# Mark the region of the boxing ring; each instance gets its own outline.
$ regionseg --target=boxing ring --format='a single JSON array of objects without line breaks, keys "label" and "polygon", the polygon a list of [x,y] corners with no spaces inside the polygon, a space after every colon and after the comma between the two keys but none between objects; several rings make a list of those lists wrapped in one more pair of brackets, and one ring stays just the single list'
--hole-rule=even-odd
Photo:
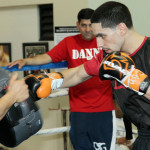
[{"label": "boxing ring", "polygon": [[[63,126],[61,127],[49,129],[42,129],[34,135],[36,136],[41,135],[51,135],[63,133],[64,141],[64,150],[67,150],[66,141],[66,132],[69,132],[70,128],[70,126],[66,126],[66,111],[69,111],[69,108],[68,110],[64,109],[61,109],[61,110],[63,114]],[[20,71],[36,70],[45,69],[55,69],[66,68],[67,66],[67,62],[65,61],[63,62],[55,63],[51,63],[43,65],[31,66],[25,66],[20,69],[18,69],[18,66],[13,66],[12,68],[4,67],[0,67],[2,68],[11,71],[9,72]],[[52,92],[48,97],[49,98],[53,98],[61,96],[67,96],[68,94],[68,90],[67,88],[65,89],[59,89],[54,91],[56,92]],[[122,136],[126,135],[125,134],[125,129],[119,124],[117,127],[117,135]],[[137,135],[137,130],[133,130],[133,134],[136,135]],[[59,107],[58,109],[60,109]]]}]

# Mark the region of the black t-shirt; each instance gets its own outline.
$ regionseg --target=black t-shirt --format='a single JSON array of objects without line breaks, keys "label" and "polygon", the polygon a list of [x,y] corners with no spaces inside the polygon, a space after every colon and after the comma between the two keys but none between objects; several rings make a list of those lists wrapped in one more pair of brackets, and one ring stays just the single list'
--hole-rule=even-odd
[{"label": "black t-shirt", "polygon": [[[116,100],[123,112],[128,118],[131,122],[135,124],[139,129],[149,129],[150,127],[150,100],[146,99],[144,96],[140,96],[136,93],[128,89],[127,89],[122,85],[116,81],[112,81],[113,88],[113,92]],[[150,38],[145,37],[144,41],[143,42],[140,46],[134,53],[130,55],[131,57],[134,61],[137,69],[141,70],[142,71],[149,76],[150,76]]]}]

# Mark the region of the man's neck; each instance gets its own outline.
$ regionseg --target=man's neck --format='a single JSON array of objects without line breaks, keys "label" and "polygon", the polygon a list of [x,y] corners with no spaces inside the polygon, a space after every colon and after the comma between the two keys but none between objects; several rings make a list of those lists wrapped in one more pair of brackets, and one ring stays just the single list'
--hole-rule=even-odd
[{"label": "man's neck", "polygon": [[122,51],[127,52],[125,53],[131,54],[139,48],[143,41],[145,37],[139,34],[133,29],[131,31],[130,29],[125,37],[124,43],[122,49]]}]

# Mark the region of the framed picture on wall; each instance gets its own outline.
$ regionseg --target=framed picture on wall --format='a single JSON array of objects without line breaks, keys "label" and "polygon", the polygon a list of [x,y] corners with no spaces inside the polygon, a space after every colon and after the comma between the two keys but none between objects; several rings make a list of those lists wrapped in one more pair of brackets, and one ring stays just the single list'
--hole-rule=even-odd
[{"label": "framed picture on wall", "polygon": [[[23,43],[23,58],[25,58],[34,57],[34,56],[46,53],[48,50],[48,43],[46,42],[40,42],[35,43]],[[49,72],[49,69],[41,69],[39,70],[32,70],[24,71],[24,76],[26,76],[30,74],[35,74],[35,75],[46,72]]]},{"label": "framed picture on wall", "polygon": [[0,43],[0,66],[6,66],[10,61],[11,63],[11,43]]}]

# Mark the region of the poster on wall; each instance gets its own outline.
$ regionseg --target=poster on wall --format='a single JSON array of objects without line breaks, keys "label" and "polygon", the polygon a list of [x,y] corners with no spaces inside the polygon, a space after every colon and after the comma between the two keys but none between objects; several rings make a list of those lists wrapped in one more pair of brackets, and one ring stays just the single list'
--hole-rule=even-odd
[{"label": "poster on wall", "polygon": [[11,43],[0,43],[0,66],[6,66],[10,61],[11,63]]},{"label": "poster on wall", "polygon": [[62,40],[66,37],[69,36],[75,35],[80,33],[76,26],[57,26],[55,27],[54,40],[54,45],[56,45]]},{"label": "poster on wall", "polygon": [[[23,56],[24,58],[28,58],[38,55],[46,53],[48,50],[48,43],[46,42],[40,42],[42,43],[36,42],[38,43],[23,43]],[[38,70],[32,70],[24,71],[24,76],[26,76],[30,74],[34,74],[36,75],[46,72],[46,73],[50,72],[49,69],[42,69]]]}]

